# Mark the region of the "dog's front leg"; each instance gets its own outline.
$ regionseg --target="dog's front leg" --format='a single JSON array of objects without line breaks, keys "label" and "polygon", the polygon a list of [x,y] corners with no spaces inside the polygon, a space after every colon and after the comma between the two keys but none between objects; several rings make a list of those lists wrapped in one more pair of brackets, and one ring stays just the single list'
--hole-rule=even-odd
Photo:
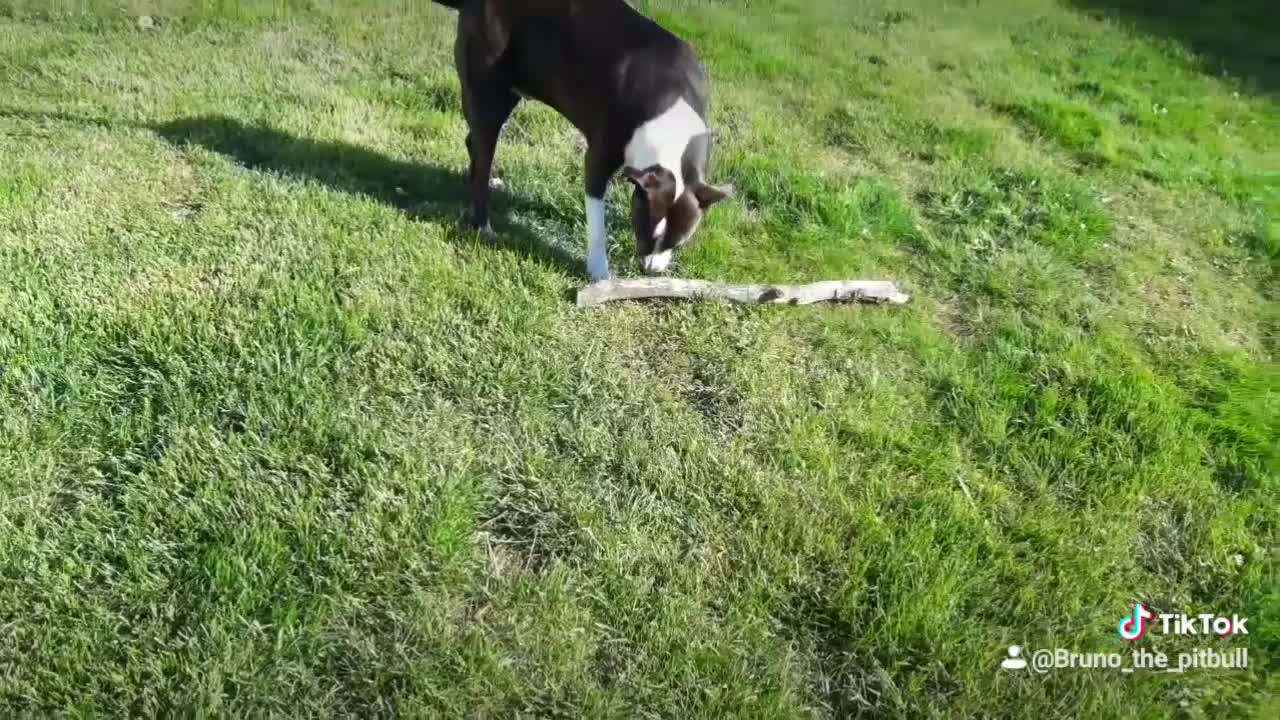
[{"label": "dog's front leg", "polygon": [[588,192],[585,203],[588,231],[587,260],[587,275],[593,282],[608,279],[610,275],[608,264],[608,247],[606,227],[606,207],[605,200],[601,197],[594,197]]},{"label": "dog's front leg", "polygon": [[593,282],[608,279],[610,275],[608,264],[608,248],[605,199],[609,182],[622,164],[621,152],[613,149],[612,145],[606,142],[594,142],[589,147],[586,157],[586,191],[585,206],[588,232],[587,255],[587,275]]}]

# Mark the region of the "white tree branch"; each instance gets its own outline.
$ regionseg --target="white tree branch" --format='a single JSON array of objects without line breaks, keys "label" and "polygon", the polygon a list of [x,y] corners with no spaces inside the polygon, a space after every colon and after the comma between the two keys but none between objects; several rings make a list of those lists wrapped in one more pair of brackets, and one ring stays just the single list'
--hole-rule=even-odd
[{"label": "white tree branch", "polygon": [[818,282],[804,285],[738,285],[706,281],[661,277],[606,280],[590,284],[578,291],[577,302],[578,307],[594,306],[614,301],[652,298],[719,299],[737,303],[808,304],[823,302],[864,302],[886,304],[906,304],[910,298],[891,281],[870,281],[858,280]]}]

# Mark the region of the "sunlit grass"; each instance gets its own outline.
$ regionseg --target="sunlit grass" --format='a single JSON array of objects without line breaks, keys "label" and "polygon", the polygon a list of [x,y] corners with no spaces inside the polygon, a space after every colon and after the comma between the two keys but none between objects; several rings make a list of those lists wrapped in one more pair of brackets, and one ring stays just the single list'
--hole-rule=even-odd
[{"label": "sunlit grass", "polygon": [[[424,1],[302,8],[265,2],[74,5],[0,0],[0,705],[8,715],[89,714],[548,716],[1225,717],[1274,692],[1280,374],[1275,363],[1279,113],[1264,75],[1225,76],[1158,22],[1051,2],[944,4],[921,1],[636,4],[698,44],[715,80],[713,180],[738,184],[738,198],[715,208],[677,270],[686,277],[784,282],[859,277],[896,279],[914,295],[908,307],[742,307],[638,304],[579,312],[570,300],[583,280],[582,142],[547,108],[522,106],[502,138],[493,240],[461,232],[465,132],[451,60],[453,13]],[[1211,645],[1250,648],[1250,672],[1007,674],[998,669],[1009,645],[1127,653],[1114,628],[1136,600],[1158,611],[1251,616],[1249,636]],[[635,274],[621,187],[609,206],[615,268]],[[1174,654],[1195,642],[1152,635],[1142,645]],[[139,12],[155,14],[155,29],[137,29]]]}]

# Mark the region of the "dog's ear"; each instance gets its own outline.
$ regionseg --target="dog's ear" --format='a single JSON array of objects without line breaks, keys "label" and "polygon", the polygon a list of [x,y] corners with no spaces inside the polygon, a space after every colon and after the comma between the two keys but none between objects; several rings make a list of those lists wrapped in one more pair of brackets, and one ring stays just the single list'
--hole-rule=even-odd
[{"label": "dog's ear", "polygon": [[719,186],[711,185],[701,182],[699,182],[691,188],[698,202],[701,209],[705,210],[711,206],[725,199],[734,197],[735,192],[735,187],[732,185],[723,185]]},{"label": "dog's ear", "polygon": [[675,184],[675,177],[670,171],[657,164],[647,168],[639,170],[628,166],[623,169],[622,174],[637,187],[652,197],[661,197],[666,195],[667,190],[674,194]]}]

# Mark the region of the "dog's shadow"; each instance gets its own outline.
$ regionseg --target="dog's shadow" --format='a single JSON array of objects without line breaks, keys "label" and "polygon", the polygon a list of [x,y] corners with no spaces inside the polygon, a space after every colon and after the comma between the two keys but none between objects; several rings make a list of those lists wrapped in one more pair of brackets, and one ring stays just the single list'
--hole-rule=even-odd
[{"label": "dog's shadow", "polygon": [[[264,124],[250,124],[222,115],[200,115],[157,124],[133,123],[106,118],[45,111],[34,111],[0,106],[0,116],[38,123],[65,123],[109,129],[128,128],[147,130],[176,147],[197,146],[224,156],[246,169],[294,178],[314,180],[341,192],[365,196],[398,209],[410,217],[446,225],[446,239],[464,241],[477,237],[467,224],[469,201],[464,174],[446,167],[396,159],[349,143],[302,138]],[[519,252],[571,277],[583,276],[584,259],[550,241],[528,222],[547,228],[561,229],[574,222],[565,209],[509,190],[495,189],[491,203],[494,234],[481,235],[482,242]]]},{"label": "dog's shadow", "polygon": [[[301,138],[265,125],[248,125],[236,119],[218,115],[202,115],[148,127],[175,146],[198,146],[225,156],[247,169],[315,180],[343,192],[363,195],[397,208],[412,217],[451,225],[450,239],[474,237],[465,224],[469,202],[464,175],[444,167],[400,160],[348,143]],[[486,242],[523,252],[569,275],[581,274],[582,260],[540,238],[532,229],[512,219],[512,211],[555,222],[562,213],[552,206],[506,190],[494,190],[492,204],[495,233],[482,236]]]}]

